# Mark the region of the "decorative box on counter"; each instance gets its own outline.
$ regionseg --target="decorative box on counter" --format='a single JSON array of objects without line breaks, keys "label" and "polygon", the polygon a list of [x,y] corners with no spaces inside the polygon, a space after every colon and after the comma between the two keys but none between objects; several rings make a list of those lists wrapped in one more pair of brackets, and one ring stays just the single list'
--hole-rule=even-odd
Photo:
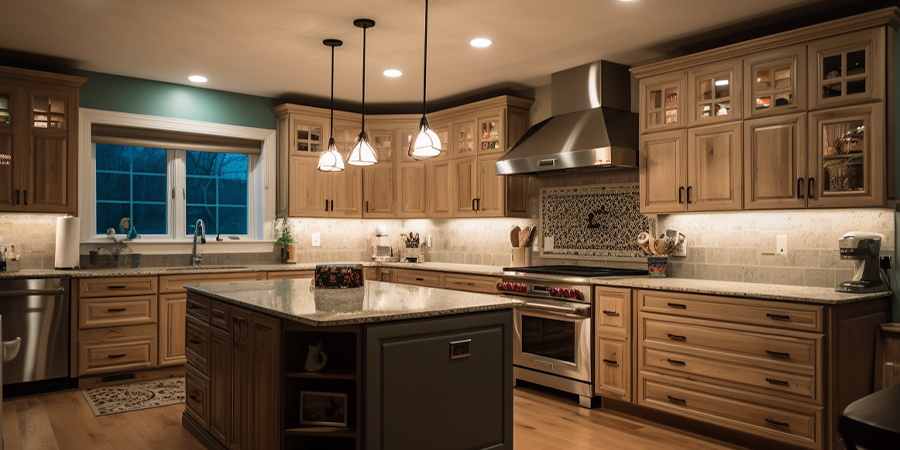
[{"label": "decorative box on counter", "polygon": [[334,264],[330,265],[317,265],[315,272],[315,287],[323,289],[337,289],[358,288],[364,286],[363,267],[359,264]]}]

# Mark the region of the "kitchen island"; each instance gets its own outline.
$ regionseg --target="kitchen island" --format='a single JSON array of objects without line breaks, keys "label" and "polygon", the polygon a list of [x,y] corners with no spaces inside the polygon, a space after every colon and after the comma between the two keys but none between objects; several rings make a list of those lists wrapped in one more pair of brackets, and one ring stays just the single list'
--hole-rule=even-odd
[{"label": "kitchen island", "polygon": [[467,448],[512,449],[512,371],[513,307],[519,302],[499,296],[369,281],[360,289],[313,289],[309,278],[272,281],[206,283],[188,287],[186,346],[186,406],[182,424],[208,448],[274,449],[289,448],[370,449]]}]

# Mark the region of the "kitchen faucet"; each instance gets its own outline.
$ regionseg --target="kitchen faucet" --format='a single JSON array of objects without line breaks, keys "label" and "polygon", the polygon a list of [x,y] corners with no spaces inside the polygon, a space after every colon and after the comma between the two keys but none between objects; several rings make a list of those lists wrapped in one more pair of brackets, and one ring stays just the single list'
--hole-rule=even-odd
[{"label": "kitchen faucet", "polygon": [[197,248],[197,240],[199,235],[201,244],[205,244],[206,242],[204,227],[204,223],[202,219],[198,219],[196,223],[195,228],[193,239],[193,246],[191,260],[191,267],[199,266],[202,258],[202,256],[198,255]]}]

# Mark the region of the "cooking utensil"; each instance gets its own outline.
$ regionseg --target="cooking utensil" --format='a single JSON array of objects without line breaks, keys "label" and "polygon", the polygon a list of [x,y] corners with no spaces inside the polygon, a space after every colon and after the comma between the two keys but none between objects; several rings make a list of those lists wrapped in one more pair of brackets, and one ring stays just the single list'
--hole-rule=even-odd
[{"label": "cooking utensil", "polygon": [[531,226],[527,226],[519,232],[519,243],[520,247],[525,247],[528,237],[529,236],[531,232]]},{"label": "cooking utensil", "polygon": [[661,238],[656,240],[655,254],[658,255],[665,255],[666,253],[666,241],[665,237],[661,237]]},{"label": "cooking utensil", "polygon": [[651,242],[652,238],[649,233],[643,232],[638,235],[637,239],[637,243],[644,252],[649,255],[653,254],[651,250]]},{"label": "cooking utensil", "polygon": [[516,248],[519,247],[520,242],[519,241],[519,235],[521,230],[519,226],[516,226],[511,230],[510,235],[510,240],[512,247]]},{"label": "cooking utensil", "polygon": [[530,232],[524,244],[525,247],[531,248],[533,245],[537,227],[533,227]]}]

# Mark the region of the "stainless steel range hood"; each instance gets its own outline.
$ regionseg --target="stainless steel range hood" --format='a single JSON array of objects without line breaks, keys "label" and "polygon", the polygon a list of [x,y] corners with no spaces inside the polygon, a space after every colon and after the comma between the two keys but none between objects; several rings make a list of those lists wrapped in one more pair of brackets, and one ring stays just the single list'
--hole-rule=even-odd
[{"label": "stainless steel range hood", "polygon": [[627,66],[604,61],[598,61],[593,63],[551,74],[551,111],[552,117],[533,126],[496,163],[497,174],[504,175],[537,174],[552,172],[594,169],[627,168],[637,167],[638,129],[638,115],[630,112],[631,101],[630,75]]}]

